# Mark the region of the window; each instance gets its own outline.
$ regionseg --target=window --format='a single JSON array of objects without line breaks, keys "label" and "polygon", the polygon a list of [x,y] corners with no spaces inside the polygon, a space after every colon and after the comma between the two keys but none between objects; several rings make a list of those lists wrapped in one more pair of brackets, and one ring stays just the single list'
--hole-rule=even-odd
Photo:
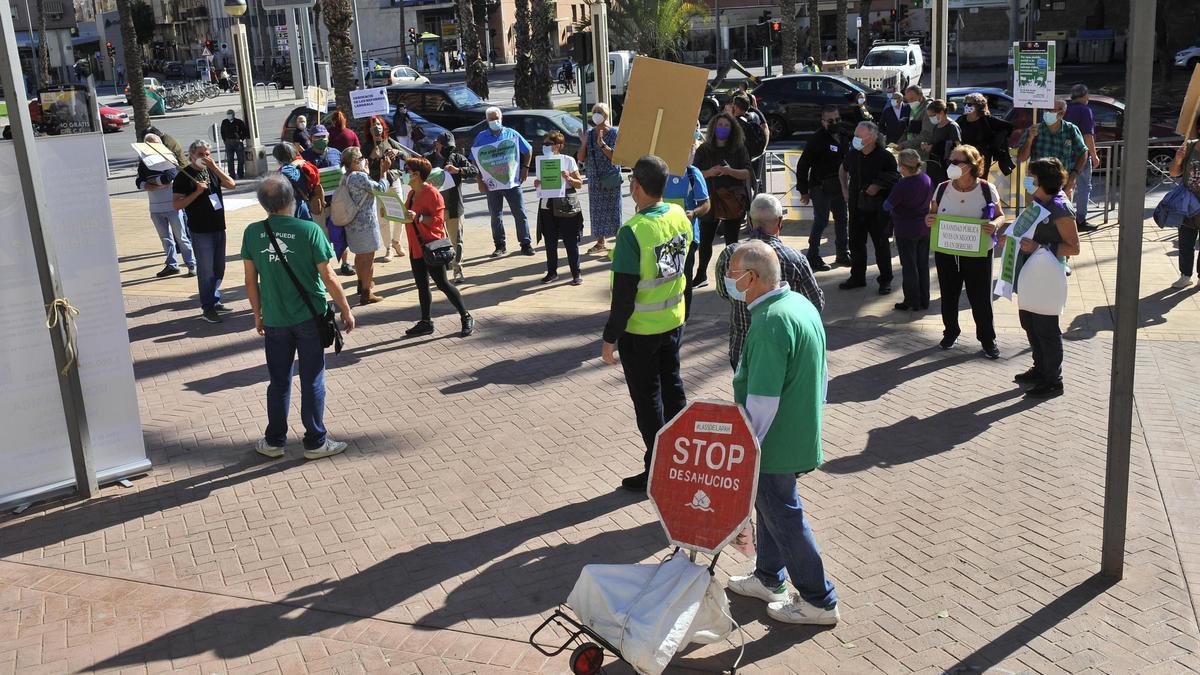
[{"label": "window", "polygon": [[1097,126],[1116,127],[1120,126],[1120,111],[1115,107],[1091,103],[1089,104],[1094,114],[1095,123]]},{"label": "window", "polygon": [[424,101],[425,106],[423,110],[434,112],[447,110],[451,108],[448,100],[446,96],[439,92],[427,92]]},{"label": "window", "polygon": [[392,105],[396,105],[399,101],[403,101],[408,109],[421,110],[422,92],[418,90],[388,90],[389,101]]},{"label": "window", "polygon": [[851,93],[850,87],[829,78],[820,78],[817,83],[817,90],[824,96],[830,97],[839,96],[845,96]]},{"label": "window", "polygon": [[477,96],[474,92],[465,86],[457,86],[449,89],[448,95],[459,108],[485,104],[484,101]]}]

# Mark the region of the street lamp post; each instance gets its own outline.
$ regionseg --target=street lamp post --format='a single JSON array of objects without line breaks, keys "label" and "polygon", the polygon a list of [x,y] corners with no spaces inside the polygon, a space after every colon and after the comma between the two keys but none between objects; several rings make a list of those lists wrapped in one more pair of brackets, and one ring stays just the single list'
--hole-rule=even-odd
[{"label": "street lamp post", "polygon": [[235,57],[239,78],[239,87],[243,117],[249,131],[249,138],[244,149],[246,175],[257,176],[267,172],[265,154],[260,143],[258,120],[255,105],[253,76],[251,72],[246,29],[239,18],[247,12],[247,0],[224,0],[224,11],[233,18],[232,34]]}]

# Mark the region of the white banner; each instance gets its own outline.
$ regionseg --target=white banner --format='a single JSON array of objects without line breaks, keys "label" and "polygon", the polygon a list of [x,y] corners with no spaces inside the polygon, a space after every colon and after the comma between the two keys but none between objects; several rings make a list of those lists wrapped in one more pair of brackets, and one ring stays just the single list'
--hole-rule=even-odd
[{"label": "white banner", "polygon": [[377,87],[375,88],[354,90],[350,92],[350,96],[353,116],[360,119],[378,115],[386,116],[389,112],[389,105],[386,87]]},{"label": "white banner", "polygon": [[[39,137],[34,144],[41,160],[45,196],[52,197],[63,185],[71,185],[72,199],[47,199],[42,224],[56,247],[64,295],[81,312],[77,318],[79,367],[94,463],[101,483],[149,469],[143,440],[118,268],[115,239],[107,191],[103,138],[98,134]],[[72,460],[40,290],[13,144],[0,144],[0,233],[7,245],[0,247],[0,299],[10,314],[0,327],[0,417],[9,434],[0,449],[1,464],[22,469],[0,473],[0,504],[32,500],[35,496],[74,485]]]}]

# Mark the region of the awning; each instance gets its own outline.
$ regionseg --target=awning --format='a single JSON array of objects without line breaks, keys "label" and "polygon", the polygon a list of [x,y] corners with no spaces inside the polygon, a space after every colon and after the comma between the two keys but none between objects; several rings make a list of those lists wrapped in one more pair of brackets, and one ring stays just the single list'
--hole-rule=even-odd
[{"label": "awning", "polygon": [[36,47],[38,43],[33,37],[30,31],[17,31],[15,34],[18,48],[23,48],[30,49]]},{"label": "awning", "polygon": [[439,40],[441,36],[428,32],[423,32],[419,37],[420,40]]}]

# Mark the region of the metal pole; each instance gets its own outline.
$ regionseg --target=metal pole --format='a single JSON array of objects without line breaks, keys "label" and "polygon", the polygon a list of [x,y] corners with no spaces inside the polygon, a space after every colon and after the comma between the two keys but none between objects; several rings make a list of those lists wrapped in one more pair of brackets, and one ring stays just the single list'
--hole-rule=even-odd
[{"label": "metal pole", "polygon": [[721,22],[721,15],[720,0],[714,0],[715,33],[716,47],[716,62],[715,67],[720,70],[722,62],[722,45]]},{"label": "metal pole", "polygon": [[[46,202],[42,190],[40,160],[35,151],[33,134],[25,87],[22,78],[16,37],[11,14],[4,10],[0,15],[0,83],[4,88],[17,166],[23,169],[19,172],[22,196],[26,212],[43,304],[57,314],[60,321],[66,320],[65,313],[57,308],[57,300],[66,300],[59,277],[56,250],[52,239],[43,228],[43,214]],[[77,363],[72,364],[68,352],[72,347],[64,330],[55,328],[48,331],[52,348],[72,459],[77,490],[83,498],[91,498],[99,492],[91,451],[86,412]]]},{"label": "metal pole", "polygon": [[107,52],[103,50],[107,41],[106,34],[106,26],[104,25],[103,12],[100,1],[96,0],[93,5],[98,38],[98,46],[102,52],[101,62],[102,68],[102,79],[111,79],[114,84],[114,94],[116,94],[116,79],[115,66],[108,57]]},{"label": "metal pole", "polygon": [[312,22],[311,10],[306,7],[298,9],[299,14],[303,21],[304,34],[303,47],[306,58],[305,63],[306,74],[308,78],[309,86],[319,86],[315,63],[314,40],[314,32]]},{"label": "metal pole", "polygon": [[299,45],[299,31],[295,8],[286,8],[284,11],[288,38],[294,98],[301,100],[304,96],[304,75],[302,68]]},{"label": "metal pole", "polygon": [[931,57],[933,64],[931,84],[931,97],[938,99],[944,99],[946,95],[948,71],[949,0],[933,0],[932,42]]},{"label": "metal pole", "polygon": [[1154,46],[1156,3],[1131,3],[1126,73],[1126,105],[1124,127],[1126,150],[1123,167],[1131,170],[1130,176],[1122,181],[1118,223],[1119,231],[1114,332],[1109,407],[1101,569],[1103,576],[1113,579],[1122,579],[1127,517],[1132,419],[1144,207],[1146,189],[1144,180],[1136,179],[1146,170]]},{"label": "metal pole", "polygon": [[[361,34],[359,20],[357,12],[357,0],[352,0],[352,8],[353,20],[355,28],[355,39],[358,56],[358,67],[360,74],[359,82],[361,87],[366,87],[365,68],[363,61],[363,55]],[[401,5],[401,33],[400,38],[403,42],[407,37],[404,33],[403,18],[405,10],[403,2]]]},{"label": "metal pole", "polygon": [[[248,82],[239,88],[240,99],[243,109],[243,118],[247,125],[249,134],[245,149],[245,160],[246,174],[250,176],[256,176],[260,174],[259,154],[261,150],[260,143],[260,132],[255,101],[255,93],[253,84]],[[250,60],[246,28],[239,20],[235,19],[233,30],[235,53],[237,59],[239,72],[249,72],[249,64]]]}]

